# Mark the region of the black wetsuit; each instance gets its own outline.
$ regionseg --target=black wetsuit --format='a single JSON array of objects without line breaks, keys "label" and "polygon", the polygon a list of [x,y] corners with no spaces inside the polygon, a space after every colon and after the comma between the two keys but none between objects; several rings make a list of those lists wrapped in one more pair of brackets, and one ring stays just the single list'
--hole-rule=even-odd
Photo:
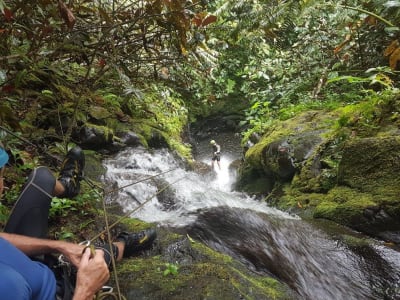
[{"label": "black wetsuit", "polygon": [[212,161],[220,161],[220,155],[221,153],[220,152],[221,148],[218,144],[214,144],[212,145],[213,149],[213,154]]}]

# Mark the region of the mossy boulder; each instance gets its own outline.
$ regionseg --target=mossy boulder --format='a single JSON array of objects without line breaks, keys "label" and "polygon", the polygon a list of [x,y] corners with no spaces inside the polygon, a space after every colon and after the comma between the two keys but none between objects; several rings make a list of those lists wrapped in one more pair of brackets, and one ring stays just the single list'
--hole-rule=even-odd
[{"label": "mossy boulder", "polygon": [[127,260],[118,265],[117,270],[121,291],[128,299],[213,299],[217,300],[250,299],[293,299],[291,293],[287,287],[271,277],[266,277],[252,273],[242,264],[228,256],[214,251],[202,244],[193,240],[189,237],[181,236],[159,229],[158,245],[152,250],[143,255]]},{"label": "mossy boulder", "polygon": [[238,176],[234,186],[235,190],[239,190],[255,195],[259,195],[261,196],[269,193],[272,191],[275,181],[275,180],[272,174],[266,174],[263,169],[254,167],[248,163],[244,163],[238,170]]},{"label": "mossy boulder", "polygon": [[317,218],[325,218],[378,237],[391,236],[390,241],[400,241],[400,177],[396,175],[400,172],[400,136],[393,129],[393,125],[381,116],[376,120],[386,120],[384,126],[374,126],[375,130],[358,130],[357,123],[350,123],[345,126],[341,125],[342,108],[334,112],[306,112],[288,120],[278,122],[266,132],[259,142],[248,150],[239,175],[238,183],[246,183],[246,185],[237,184],[237,187],[254,194],[259,194],[260,190],[259,184],[253,189],[251,183],[263,182],[267,186],[273,183],[272,192],[267,198],[277,206]]},{"label": "mossy boulder", "polygon": [[[329,129],[332,125],[336,117],[334,113],[312,112],[306,112],[292,119],[277,123],[264,135],[258,143],[248,149],[245,156],[245,162],[239,171],[238,184],[238,188],[242,188],[244,183],[248,184],[254,181],[264,180],[265,185],[270,187],[278,183],[291,182],[295,175],[305,172],[310,173],[306,176],[314,178],[322,172],[323,164],[320,162],[319,149],[327,142]],[[261,191],[258,188],[256,192]]]},{"label": "mossy boulder", "polygon": [[344,146],[343,152],[338,171],[338,184],[344,185],[366,192],[383,196],[396,197],[400,194],[400,178],[398,175],[400,172],[400,136],[395,136],[391,137],[376,137],[351,139]]}]

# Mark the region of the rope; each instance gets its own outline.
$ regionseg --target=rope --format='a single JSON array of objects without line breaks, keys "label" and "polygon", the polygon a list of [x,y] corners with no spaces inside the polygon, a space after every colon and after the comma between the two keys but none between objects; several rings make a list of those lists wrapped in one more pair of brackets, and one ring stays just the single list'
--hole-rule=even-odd
[{"label": "rope", "polygon": [[[178,169],[179,168],[174,168],[163,172],[153,175],[147,177],[131,183],[124,186],[120,187],[107,191],[108,192],[103,191],[103,196],[105,196],[124,189],[124,188],[129,187],[134,185],[154,178],[168,173]],[[82,179],[86,181],[91,188],[98,188],[103,190],[103,188],[95,183],[91,180],[85,177]]]},{"label": "rope", "polygon": [[96,294],[95,299],[96,300],[110,299],[126,300],[126,297],[120,294],[117,294],[112,291],[108,291],[102,292],[104,291],[100,291]]},{"label": "rope", "polygon": [[[110,225],[109,225],[105,203],[103,199],[103,207],[105,223],[105,230],[104,230],[92,238],[89,242],[93,242],[96,239],[102,235],[106,233],[107,237],[111,237],[110,229],[117,225],[124,219],[129,216],[133,213],[141,208],[153,198],[175,183],[183,179],[185,177],[182,177],[177,180],[165,186],[156,193],[147,198],[146,200],[133,210],[120,217],[117,221]],[[112,243],[110,238],[108,238],[109,247],[111,254],[111,259],[115,283],[116,284],[117,292],[110,291],[106,292],[100,291],[96,294],[96,300],[101,300],[107,297],[111,297],[115,299],[122,300],[127,299],[121,294],[118,277],[116,270],[116,264],[113,251]],[[148,178],[147,179],[157,176],[155,175]],[[97,193],[99,191],[93,190]],[[133,185],[131,184],[126,186]],[[157,174],[158,176],[161,174]],[[103,194],[104,197],[104,191]]]},{"label": "rope", "polygon": [[[186,177],[181,177],[175,181],[165,186],[154,194],[150,196],[143,202],[138,206],[132,210],[128,211],[127,213],[122,216],[116,221],[110,225],[109,224],[108,230],[114,227],[119,224],[122,220],[128,217],[135,212],[141,208],[156,196],[165,190],[172,185],[180,181]],[[107,233],[107,228],[95,236],[90,240],[92,242],[99,237],[104,234]]]}]

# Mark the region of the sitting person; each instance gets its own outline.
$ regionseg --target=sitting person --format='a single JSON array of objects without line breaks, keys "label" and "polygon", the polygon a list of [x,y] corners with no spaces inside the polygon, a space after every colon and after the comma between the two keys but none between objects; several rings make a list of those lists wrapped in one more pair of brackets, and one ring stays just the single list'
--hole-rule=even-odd
[{"label": "sitting person", "polygon": [[[156,237],[155,229],[148,229],[138,233],[131,233],[121,232],[110,249],[108,245],[97,247],[93,252],[83,245],[60,241],[46,239],[48,231],[48,217],[52,196],[74,198],[79,192],[85,161],[83,152],[78,146],[69,151],[62,165],[59,178],[55,178],[47,167],[39,167],[33,170],[14,206],[2,233],[0,233],[0,292],[3,299],[56,299],[56,295],[62,299],[73,299],[77,300],[90,299],[100,290],[109,277],[109,271],[112,257],[119,261],[124,257],[128,257],[151,246]],[[42,263],[40,257],[51,253],[60,253],[71,264],[77,268],[75,286],[71,291],[67,291],[62,278],[53,272],[53,266],[47,263],[45,258]],[[0,176],[4,175],[4,166],[8,160],[8,155],[4,149],[0,147]],[[3,178],[0,178],[0,196],[3,189]]]}]

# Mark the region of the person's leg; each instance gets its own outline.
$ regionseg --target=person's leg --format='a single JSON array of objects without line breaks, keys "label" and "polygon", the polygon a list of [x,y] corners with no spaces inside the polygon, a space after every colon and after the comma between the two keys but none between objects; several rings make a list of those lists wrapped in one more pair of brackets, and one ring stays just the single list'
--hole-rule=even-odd
[{"label": "person's leg", "polygon": [[47,167],[42,167],[36,168],[30,175],[16,203],[6,224],[4,231],[8,233],[14,233],[34,237],[43,238],[47,236],[48,228],[48,218],[51,201],[53,196],[73,198],[80,192],[80,181],[82,178],[85,159],[82,149],[79,147],[73,147],[67,154],[62,164],[58,181]]},{"label": "person's leg", "polygon": [[54,300],[55,296],[56,284],[55,277],[52,271],[44,265],[38,262],[33,261],[7,241],[1,238],[0,239],[0,293],[0,299],[33,299]]},{"label": "person's leg", "polygon": [[16,202],[4,229],[5,232],[19,234],[33,237],[44,238],[47,236],[48,228],[48,218],[51,201],[53,195],[56,179],[47,167],[38,167],[30,175],[19,197]]}]

